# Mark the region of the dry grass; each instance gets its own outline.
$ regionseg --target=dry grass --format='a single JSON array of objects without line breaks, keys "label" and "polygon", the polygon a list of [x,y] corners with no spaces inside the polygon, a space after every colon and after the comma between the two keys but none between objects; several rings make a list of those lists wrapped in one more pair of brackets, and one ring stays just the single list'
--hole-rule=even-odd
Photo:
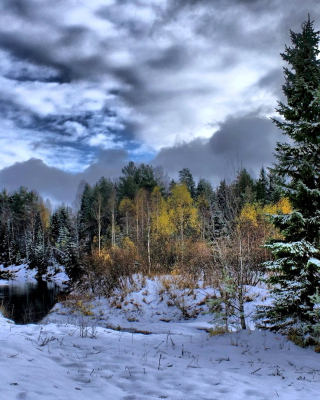
[{"label": "dry grass", "polygon": [[10,320],[10,313],[7,306],[5,305],[3,301],[2,301],[0,305],[0,312],[5,318],[9,318]]}]

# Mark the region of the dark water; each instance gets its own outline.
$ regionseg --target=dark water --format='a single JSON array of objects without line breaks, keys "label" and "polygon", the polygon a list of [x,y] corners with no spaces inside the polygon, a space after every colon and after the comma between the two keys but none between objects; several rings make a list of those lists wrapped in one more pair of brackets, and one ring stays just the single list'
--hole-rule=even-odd
[{"label": "dark water", "polygon": [[0,304],[3,304],[6,310],[6,316],[14,321],[18,324],[36,323],[46,316],[47,314],[56,302],[57,294],[62,291],[55,283],[42,281],[36,282],[22,282],[9,281],[9,285],[4,286],[0,286]]}]

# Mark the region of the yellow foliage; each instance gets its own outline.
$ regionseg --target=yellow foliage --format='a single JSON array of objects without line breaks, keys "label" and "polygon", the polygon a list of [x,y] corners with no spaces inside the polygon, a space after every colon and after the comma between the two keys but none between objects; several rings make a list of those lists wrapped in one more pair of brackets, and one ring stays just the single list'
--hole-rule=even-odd
[{"label": "yellow foliage", "polygon": [[78,300],[72,304],[73,312],[86,316],[94,316],[94,314],[92,311],[93,306],[90,304],[84,304],[82,300]]},{"label": "yellow foliage", "polygon": [[264,206],[263,211],[264,214],[276,214],[277,212],[277,205],[275,204],[268,204]]},{"label": "yellow foliage", "polygon": [[45,228],[48,228],[50,224],[50,211],[43,205],[45,204],[40,204],[39,207],[40,216],[42,223]]},{"label": "yellow foliage", "polygon": [[112,261],[111,258],[110,254],[105,250],[103,248],[100,252],[100,253],[99,257],[103,260],[108,263]]},{"label": "yellow foliage", "polygon": [[122,248],[128,252],[129,253],[135,253],[136,251],[136,247],[132,240],[129,237],[125,236],[122,241]]},{"label": "yellow foliage", "polygon": [[253,233],[258,234],[259,229],[265,238],[280,238],[282,237],[278,230],[274,226],[268,217],[268,214],[272,215],[280,213],[287,214],[291,213],[293,210],[288,198],[281,198],[277,203],[273,204],[268,204],[263,207],[258,203],[249,203],[245,204],[239,216],[237,225],[238,229],[251,229]]},{"label": "yellow foliage", "polygon": [[127,213],[133,213],[135,210],[135,206],[133,201],[126,197],[122,199],[119,205],[119,210],[122,215],[124,215]]},{"label": "yellow foliage", "polygon": [[263,211],[263,213],[268,214],[275,214],[279,213],[288,214],[292,212],[293,211],[292,207],[288,198],[281,198],[277,203],[264,206]]},{"label": "yellow foliage", "polygon": [[209,202],[207,197],[203,194],[201,194],[197,199],[197,203],[196,203],[199,210],[205,210],[209,208]]},{"label": "yellow foliage", "polygon": [[242,209],[240,215],[239,222],[251,222],[254,226],[258,226],[259,222],[265,220],[266,214],[275,214],[279,213],[288,214],[292,212],[293,210],[288,198],[281,198],[277,203],[273,204],[268,204],[263,207],[257,203],[246,203]]},{"label": "yellow foliage", "polygon": [[181,183],[183,184],[178,184],[173,187],[171,192],[171,196],[169,199],[169,203],[177,207],[188,206],[192,206],[193,201],[186,185],[187,184]]},{"label": "yellow foliage", "polygon": [[197,208],[193,205],[193,201],[189,192],[186,185],[184,183],[175,185],[173,189],[172,188],[172,193],[168,201],[169,210],[168,211],[170,219],[175,228],[176,233],[183,234],[183,230],[190,228],[199,232],[200,222]]},{"label": "yellow foliage", "polygon": [[242,209],[241,211],[240,218],[240,222],[250,221],[254,226],[258,226],[258,217],[261,215],[262,211],[261,207],[256,203],[246,203]]},{"label": "yellow foliage", "polygon": [[161,209],[161,213],[158,217],[157,223],[158,223],[157,229],[157,233],[161,236],[167,236],[171,235],[174,231],[174,227],[171,220],[167,209],[163,207],[162,211]]},{"label": "yellow foliage", "polygon": [[157,236],[161,236],[163,237],[172,235],[174,231],[174,227],[170,219],[168,211],[168,205],[164,198],[162,197],[161,192],[159,187],[155,187],[151,195],[151,229],[153,233]]},{"label": "yellow foliage", "polygon": [[282,213],[284,214],[288,214],[292,212],[293,210],[288,198],[281,198],[277,204],[277,211]]}]

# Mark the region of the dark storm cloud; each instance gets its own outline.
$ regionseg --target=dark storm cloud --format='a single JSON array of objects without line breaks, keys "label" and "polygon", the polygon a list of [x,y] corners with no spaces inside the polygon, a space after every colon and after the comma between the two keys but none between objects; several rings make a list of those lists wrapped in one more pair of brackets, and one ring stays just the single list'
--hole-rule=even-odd
[{"label": "dark storm cloud", "polygon": [[266,74],[259,79],[253,87],[249,89],[251,92],[264,91],[273,95],[277,100],[286,103],[286,98],[282,90],[282,86],[285,82],[283,74],[283,70],[279,68],[271,70]]},{"label": "dark storm cloud", "polygon": [[188,58],[188,53],[186,48],[180,45],[176,45],[168,48],[155,58],[148,61],[149,66],[155,69],[166,69],[173,70],[181,68],[187,62]]},{"label": "dark storm cloud", "polygon": [[196,178],[204,177],[211,180],[216,183],[221,179],[228,175],[230,170],[235,170],[243,166],[249,171],[257,176],[262,166],[270,166],[274,160],[273,155],[274,148],[277,141],[284,141],[284,137],[272,123],[269,119],[253,115],[249,115],[242,117],[229,119],[224,123],[220,127],[212,136],[209,140],[197,139],[189,143],[185,143],[169,148],[162,149],[153,161],[153,165],[164,165],[170,174],[177,175],[177,171],[188,166]]},{"label": "dark storm cloud", "polygon": [[[166,12],[162,14],[163,19],[163,23],[179,18],[182,14],[189,13],[194,23],[194,33],[201,35],[215,42],[222,42],[226,45],[233,46],[238,49],[242,48],[248,50],[265,51],[270,52],[287,41],[288,33],[289,29],[295,30],[299,30],[302,22],[307,19],[309,13],[311,14],[311,18],[319,21],[320,13],[320,7],[315,0],[294,1],[290,0],[279,1],[273,0],[268,1],[262,0],[187,0],[183,1],[175,0],[169,0]],[[197,12],[202,9],[202,13]]]},{"label": "dark storm cloud", "polygon": [[[49,47],[40,41],[34,44],[23,38],[18,37],[13,34],[7,34],[1,31],[0,36],[0,48],[8,51],[18,60],[28,60],[38,65],[51,67],[57,70],[57,78],[52,80],[61,83],[67,83],[71,81],[73,73],[73,69],[72,66],[65,63],[59,62],[52,57],[51,58]],[[38,76],[28,76],[26,80],[38,81]],[[16,80],[24,80],[23,73],[21,77],[16,76]]]},{"label": "dark storm cloud", "polygon": [[238,118],[231,118],[221,125],[220,129],[213,135],[209,141],[209,145],[214,156],[222,157],[228,159],[234,158],[256,170],[263,164],[270,164],[272,159],[272,155],[276,142],[280,140],[282,136],[278,130],[269,119],[251,115]]},{"label": "dark storm cloud", "polygon": [[77,177],[70,173],[64,172],[57,168],[47,166],[42,160],[36,159],[31,159],[25,162],[19,162],[7,168],[2,169],[0,172],[0,186],[6,188],[10,191],[14,190],[21,186],[25,186],[29,189],[35,189],[44,197],[49,197],[55,201],[64,202],[69,202],[73,200],[78,185],[80,181]]},{"label": "dark storm cloud", "polygon": [[38,192],[45,198],[47,197],[57,204],[64,202],[70,204],[74,201],[80,181],[84,180],[91,184],[96,183],[98,179],[104,176],[113,179],[119,176],[123,167],[128,161],[128,155],[125,151],[117,150],[109,151],[101,151],[98,160],[95,162],[83,172],[74,174],[63,171],[58,168],[48,166],[42,160],[36,159],[31,159],[27,161],[17,163],[0,171],[0,188],[6,188],[10,191],[16,190],[19,186],[26,186],[29,190],[34,189]]},{"label": "dark storm cloud", "polygon": [[104,176],[111,179],[117,178],[121,173],[121,169],[127,164],[129,160],[127,151],[121,150],[106,150],[100,152],[98,156],[98,160],[85,170],[82,175],[82,179],[84,179],[91,184],[95,183],[100,177]]},{"label": "dark storm cloud", "polygon": [[6,10],[10,10],[22,17],[32,17],[32,11],[31,13],[32,8],[30,8],[30,4],[27,1],[23,0],[3,0],[2,5],[2,7]]},{"label": "dark storm cloud", "polygon": [[[119,29],[124,30],[132,37],[137,39],[141,39],[150,33],[150,26],[146,23],[144,23],[136,19],[127,19],[119,18],[119,10],[114,5],[108,6],[102,6],[95,12],[98,17],[111,22],[118,26]],[[118,5],[130,5],[135,4],[138,8],[141,2],[129,0],[131,1],[118,1]]]},{"label": "dark storm cloud", "polygon": [[265,75],[259,79],[256,85],[259,88],[266,89],[270,89],[277,92],[281,91],[281,88],[284,83],[284,79],[283,72],[282,70],[277,68],[270,71]]},{"label": "dark storm cloud", "polygon": [[[245,7],[249,11],[255,13],[259,13],[269,11],[274,11],[276,7],[283,9],[288,9],[289,5],[295,2],[291,0],[283,0],[281,3],[276,0],[270,0],[267,2],[264,0],[216,0],[214,2],[211,0],[186,0],[182,1],[178,0],[168,0],[168,9],[171,13],[175,11],[176,12],[181,12],[181,10],[196,8],[200,6],[204,6],[208,9],[223,9],[221,10],[229,9],[233,10],[241,7]],[[299,6],[309,5],[315,6],[314,1],[310,0],[306,0],[303,2],[299,2]]]},{"label": "dark storm cloud", "polygon": [[[69,83],[75,80],[82,79],[90,79],[94,80],[108,69],[100,55],[97,54],[90,57],[83,57],[70,54],[68,58],[62,57],[59,58],[57,53],[62,52],[63,48],[67,52],[68,48],[79,45],[82,41],[81,32],[85,30],[79,27],[76,30],[68,28],[60,31],[62,38],[54,43],[49,44],[40,39],[34,42],[30,41],[26,38],[17,37],[15,34],[10,34],[0,33],[0,48],[7,50],[15,57],[19,60],[27,60],[39,65],[55,68],[58,72],[56,82],[61,83]],[[34,80],[38,80],[35,76]]]}]

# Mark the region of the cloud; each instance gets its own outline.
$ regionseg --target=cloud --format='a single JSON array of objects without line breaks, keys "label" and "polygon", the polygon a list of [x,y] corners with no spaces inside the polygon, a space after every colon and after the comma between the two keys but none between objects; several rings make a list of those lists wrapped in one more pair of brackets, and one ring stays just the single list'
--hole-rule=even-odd
[{"label": "cloud", "polygon": [[198,179],[202,177],[210,180],[216,184],[222,179],[228,175],[233,173],[242,166],[257,177],[262,166],[270,166],[274,160],[273,153],[277,141],[283,141],[285,139],[269,119],[253,114],[240,117],[228,119],[225,123],[222,123],[217,131],[212,135],[210,139],[196,139],[188,143],[182,143],[173,147],[162,149],[155,158],[152,163],[155,165],[163,165],[170,174],[176,177],[179,170],[186,167],[190,169],[194,176]]},{"label": "cloud", "polygon": [[[169,168],[172,173],[190,162],[199,173],[217,176],[231,157],[238,157],[256,170],[259,164],[270,162],[270,144],[261,136],[249,136],[242,128],[246,127],[250,133],[257,128],[267,131],[262,118],[273,114],[278,101],[283,99],[281,91],[283,61],[279,54],[290,41],[289,28],[299,32],[301,23],[311,9],[311,17],[316,20],[315,29],[320,25],[320,11],[313,0],[264,1],[260,0],[166,0],[98,0],[72,2],[64,0],[47,1],[31,0],[3,0],[0,4],[0,139],[1,147],[0,168],[8,168],[16,162],[25,163],[32,158],[43,160],[43,165],[31,163],[30,168],[47,171],[45,167],[61,169],[75,178],[91,168],[93,176],[99,172],[102,151],[106,151],[145,162],[159,152],[155,159]],[[204,165],[194,151],[195,147],[206,161]],[[265,152],[261,153],[257,137],[265,148]],[[240,136],[233,136],[232,132],[243,132]],[[257,109],[261,110],[259,116],[252,114]]]},{"label": "cloud", "polygon": [[21,186],[25,186],[30,190],[34,189],[41,194],[42,197],[48,198],[56,205],[63,203],[72,204],[75,198],[80,181],[84,180],[91,184],[95,184],[101,176],[105,176],[111,179],[117,178],[121,173],[121,169],[128,163],[128,154],[122,150],[110,150],[106,151],[101,151],[97,160],[81,173],[72,173],[64,171],[59,168],[49,166],[39,159],[32,158],[23,162],[18,162],[11,166],[0,170],[0,187],[12,191]]}]

